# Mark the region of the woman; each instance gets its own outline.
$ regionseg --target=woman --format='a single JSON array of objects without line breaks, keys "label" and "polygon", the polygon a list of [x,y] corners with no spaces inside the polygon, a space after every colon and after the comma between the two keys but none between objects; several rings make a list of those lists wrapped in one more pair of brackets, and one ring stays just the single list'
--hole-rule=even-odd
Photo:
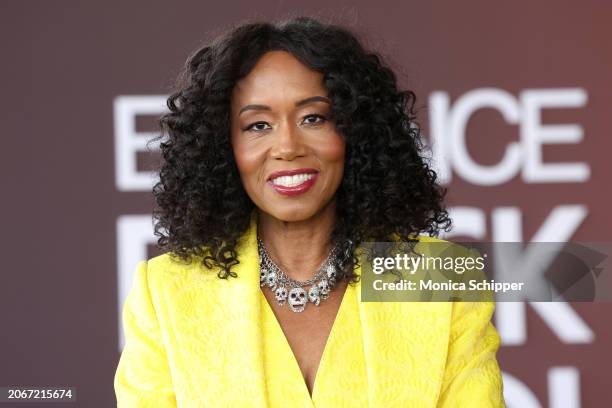
[{"label": "woman", "polygon": [[305,17],[277,24],[249,23],[233,29],[190,56],[178,90],[167,100],[170,111],[160,121],[169,139],[161,144],[164,161],[154,193],[158,204],[155,230],[165,254],[140,263],[122,314],[126,341],[114,380],[119,407],[429,407],[504,407],[500,370],[495,358],[500,339],[490,321],[493,303],[407,302],[368,303],[360,301],[360,262],[355,252],[362,242],[417,239],[426,242],[450,224],[436,176],[421,157],[422,147],[413,111],[415,94],[397,89],[396,77],[376,53],[367,52],[350,31]]}]

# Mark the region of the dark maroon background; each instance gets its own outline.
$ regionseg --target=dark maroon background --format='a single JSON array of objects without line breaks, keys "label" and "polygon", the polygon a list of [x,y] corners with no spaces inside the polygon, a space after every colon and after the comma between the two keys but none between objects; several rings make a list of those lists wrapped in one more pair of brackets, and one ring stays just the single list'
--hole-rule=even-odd
[{"label": "dark maroon background", "polygon": [[[448,204],[480,207],[488,213],[496,206],[518,206],[523,211],[525,237],[530,237],[556,204],[582,204],[588,206],[588,216],[571,240],[609,241],[612,224],[610,209],[610,126],[612,54],[612,3],[603,1],[429,2],[384,1],[328,2],[316,0],[301,7],[285,1],[151,2],[3,1],[0,22],[2,49],[2,185],[2,245],[0,386],[63,385],[77,387],[78,407],[108,407],[116,404],[112,382],[118,359],[116,220],[120,215],[150,213],[153,203],[150,193],[118,191],[115,186],[113,123],[113,99],[119,95],[165,95],[188,54],[224,27],[250,17],[274,18],[302,14],[331,17],[361,33],[399,71],[402,85],[417,92],[424,130],[428,132],[427,102],[430,92],[442,90],[450,94],[452,100],[475,88],[494,87],[516,95],[524,89],[581,87],[589,93],[586,107],[547,112],[543,119],[552,123],[579,123],[585,131],[582,143],[549,148],[546,159],[589,162],[591,177],[587,183],[553,184],[526,184],[518,177],[503,185],[488,187],[472,185],[454,176]],[[528,311],[528,342],[523,346],[502,347],[498,355],[502,369],[528,385],[545,408],[549,406],[545,371],[552,366],[573,366],[579,370],[582,407],[599,407],[609,400],[612,333],[609,304],[576,304],[572,305],[597,336],[592,344],[565,345],[532,311]],[[494,164],[501,156],[505,142],[516,138],[516,126],[508,125],[493,110],[477,112],[468,128],[470,152],[483,164]]]}]

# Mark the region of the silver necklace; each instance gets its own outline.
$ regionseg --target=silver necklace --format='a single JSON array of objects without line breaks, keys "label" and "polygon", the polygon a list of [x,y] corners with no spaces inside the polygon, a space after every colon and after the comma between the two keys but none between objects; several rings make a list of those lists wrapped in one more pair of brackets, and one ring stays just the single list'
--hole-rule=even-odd
[{"label": "silver necklace", "polygon": [[[274,292],[277,303],[282,307],[286,301],[293,312],[302,312],[309,302],[319,306],[321,300],[327,299],[331,290],[335,287],[338,275],[334,266],[335,262],[338,258],[338,246],[335,246],[331,251],[327,259],[322,263],[317,272],[313,277],[305,281],[298,281],[287,276],[270,257],[261,239],[257,236],[260,267],[260,287],[267,287]],[[308,290],[303,287],[312,285]]]}]

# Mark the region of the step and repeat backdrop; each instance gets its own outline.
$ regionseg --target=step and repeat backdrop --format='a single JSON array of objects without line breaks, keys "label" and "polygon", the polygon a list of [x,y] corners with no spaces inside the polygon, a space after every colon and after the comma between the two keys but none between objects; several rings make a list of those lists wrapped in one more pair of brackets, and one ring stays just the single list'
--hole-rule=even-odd
[{"label": "step and repeat backdrop", "polygon": [[[3,66],[3,207],[2,320],[0,386],[75,386],[80,407],[108,407],[115,403],[112,380],[123,342],[119,316],[138,261],[157,255],[151,217],[156,147],[146,142],[157,134],[157,119],[165,110],[165,99],[188,54],[224,29],[240,21],[306,15],[330,18],[353,29],[396,70],[401,85],[416,92],[420,125],[431,149],[431,156],[443,184],[449,188],[448,204],[455,226],[443,238],[523,242],[527,251],[533,242],[609,242],[612,226],[611,159],[612,141],[607,120],[612,113],[612,25],[612,4],[598,1],[495,3],[482,0],[465,2],[311,2],[307,5],[279,1],[178,2],[4,2],[1,28],[5,62]],[[562,302],[499,302],[493,319],[503,341],[498,356],[503,373],[505,398],[509,407],[575,408],[608,406],[612,381],[607,368],[612,361],[612,303]]]}]

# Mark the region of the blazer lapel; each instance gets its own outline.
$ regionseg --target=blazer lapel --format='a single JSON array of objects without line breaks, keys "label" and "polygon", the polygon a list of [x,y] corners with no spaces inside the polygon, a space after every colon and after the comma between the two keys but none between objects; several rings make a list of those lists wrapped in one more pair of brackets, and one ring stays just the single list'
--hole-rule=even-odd
[{"label": "blazer lapel", "polygon": [[249,230],[242,237],[237,248],[238,258],[240,263],[233,268],[237,274],[237,278],[228,278],[234,283],[224,298],[235,312],[240,321],[230,325],[240,330],[231,337],[235,342],[231,346],[236,360],[228,374],[234,377],[235,387],[231,394],[239,396],[231,406],[267,407],[267,395],[261,390],[266,390],[263,355],[259,275],[259,265],[257,247],[257,224],[256,213],[252,212]]},{"label": "blazer lapel", "polygon": [[192,384],[205,406],[260,407],[268,407],[264,372],[263,349],[261,329],[259,270],[256,235],[256,218],[252,216],[249,229],[240,239],[236,249],[240,263],[232,268],[238,276],[220,280],[215,269],[202,274],[197,274],[199,278],[186,285],[180,296],[181,310],[196,310],[185,318],[184,327],[192,327],[189,338],[179,344],[181,348],[189,350],[187,357],[193,360],[187,364],[197,363],[206,369],[197,383]]}]

